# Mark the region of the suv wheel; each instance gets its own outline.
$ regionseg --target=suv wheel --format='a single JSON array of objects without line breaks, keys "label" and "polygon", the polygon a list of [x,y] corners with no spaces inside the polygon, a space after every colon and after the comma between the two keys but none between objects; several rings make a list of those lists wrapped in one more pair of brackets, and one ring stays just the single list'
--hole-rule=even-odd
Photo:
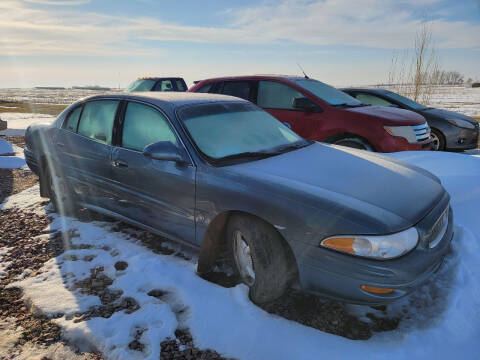
[{"label": "suv wheel", "polygon": [[369,144],[365,141],[359,138],[353,137],[351,138],[346,138],[340,139],[332,143],[338,145],[354,148],[369,151],[374,151],[371,145]]},{"label": "suv wheel", "polygon": [[291,271],[290,271],[286,252],[282,244],[282,240],[278,232],[268,224],[252,216],[240,215],[233,215],[229,221],[227,229],[228,243],[231,259],[235,273],[249,288],[250,299],[257,304],[265,303],[276,299],[283,295],[289,284]]}]

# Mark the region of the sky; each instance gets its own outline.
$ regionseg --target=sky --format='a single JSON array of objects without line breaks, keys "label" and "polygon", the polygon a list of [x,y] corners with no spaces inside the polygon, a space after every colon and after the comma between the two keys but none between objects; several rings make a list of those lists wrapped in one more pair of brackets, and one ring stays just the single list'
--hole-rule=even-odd
[{"label": "sky", "polygon": [[429,22],[441,69],[459,71],[467,78],[480,79],[480,0],[266,0],[262,1],[188,0],[0,0],[0,88],[11,87],[93,85],[124,87],[139,76],[183,76],[189,86],[196,80],[219,76],[253,74],[300,74],[298,62],[310,77],[338,86],[378,84],[386,81],[393,57],[412,53],[415,35],[425,21]]}]

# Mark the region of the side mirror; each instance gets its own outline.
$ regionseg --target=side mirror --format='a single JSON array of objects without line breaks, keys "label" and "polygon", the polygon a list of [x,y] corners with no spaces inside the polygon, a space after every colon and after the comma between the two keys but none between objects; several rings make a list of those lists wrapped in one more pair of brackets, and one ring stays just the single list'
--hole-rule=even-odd
[{"label": "side mirror", "polygon": [[307,112],[322,112],[322,109],[315,103],[310,99],[305,97],[301,97],[299,98],[294,98],[292,105],[293,108],[301,110]]},{"label": "side mirror", "polygon": [[148,145],[144,148],[143,153],[144,156],[153,159],[159,160],[172,161],[178,163],[185,164],[189,163],[186,153],[181,149],[172,143],[168,141],[163,141]]}]

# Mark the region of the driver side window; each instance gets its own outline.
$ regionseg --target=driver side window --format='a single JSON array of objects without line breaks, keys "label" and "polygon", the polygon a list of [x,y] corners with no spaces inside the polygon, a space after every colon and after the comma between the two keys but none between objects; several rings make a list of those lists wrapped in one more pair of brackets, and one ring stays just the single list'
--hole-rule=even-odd
[{"label": "driver side window", "polygon": [[297,110],[292,106],[294,98],[304,98],[305,96],[295,89],[287,85],[281,83],[269,81],[260,81],[259,83],[258,90],[257,105],[263,108],[272,109],[293,110]]},{"label": "driver side window", "polygon": [[388,106],[392,106],[393,104],[388,101],[374,95],[362,93],[360,93],[355,96],[357,100],[358,100],[365,104],[369,105]]},{"label": "driver side window", "polygon": [[179,145],[174,132],[163,114],[150,106],[133,102],[129,102],[125,114],[122,135],[122,147],[133,150],[142,151],[148,145],[162,141],[168,141],[175,145]]}]

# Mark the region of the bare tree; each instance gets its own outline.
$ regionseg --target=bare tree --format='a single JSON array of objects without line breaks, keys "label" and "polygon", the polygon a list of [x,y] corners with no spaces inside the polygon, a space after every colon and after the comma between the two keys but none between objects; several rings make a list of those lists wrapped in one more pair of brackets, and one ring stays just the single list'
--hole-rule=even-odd
[{"label": "bare tree", "polygon": [[414,39],[414,49],[413,54],[407,51],[402,55],[394,54],[388,76],[387,83],[392,86],[394,90],[405,96],[409,97],[416,101],[424,103],[428,103],[434,90],[434,86],[439,82],[439,77],[441,74],[438,57],[432,39],[432,26],[430,22],[423,22]]}]

